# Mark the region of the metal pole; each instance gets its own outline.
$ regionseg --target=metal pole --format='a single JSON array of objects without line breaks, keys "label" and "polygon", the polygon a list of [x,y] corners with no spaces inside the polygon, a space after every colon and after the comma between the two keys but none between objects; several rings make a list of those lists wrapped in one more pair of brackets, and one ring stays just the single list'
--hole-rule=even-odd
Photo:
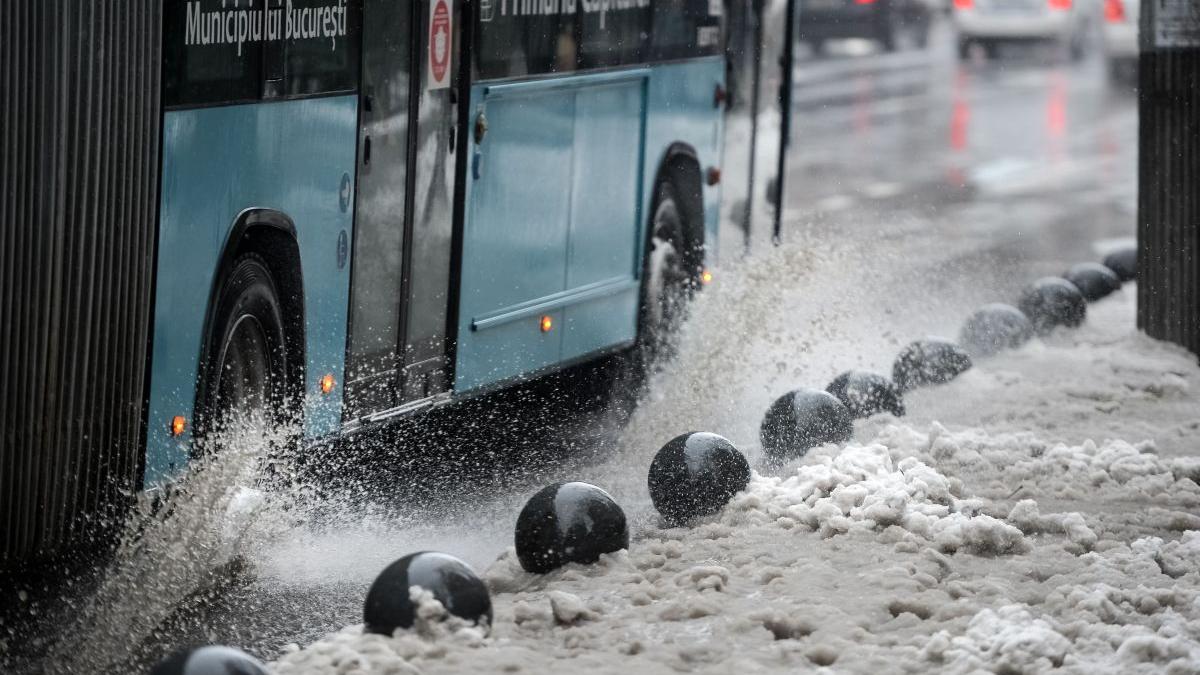
[{"label": "metal pole", "polygon": [[755,175],[758,121],[760,104],[761,66],[763,54],[763,27],[762,14],[765,4],[764,0],[752,0],[750,21],[752,25],[753,78],[751,91],[750,120],[749,160],[747,190],[742,223],[744,234],[744,250],[748,253],[751,246],[751,238],[753,205],[755,201]]},{"label": "metal pole", "polygon": [[792,93],[792,77],[795,41],[794,33],[797,7],[797,0],[787,0],[783,54],[781,60],[781,70],[779,98],[781,115],[779,152],[777,168],[773,241],[778,246],[781,242],[781,235],[783,204],[783,196],[785,191],[786,159],[790,133]]}]

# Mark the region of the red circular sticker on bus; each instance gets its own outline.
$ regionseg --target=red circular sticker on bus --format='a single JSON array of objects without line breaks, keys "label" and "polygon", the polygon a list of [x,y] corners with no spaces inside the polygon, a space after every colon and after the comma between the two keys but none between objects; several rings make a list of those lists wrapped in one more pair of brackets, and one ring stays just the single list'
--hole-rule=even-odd
[{"label": "red circular sticker on bus", "polygon": [[450,60],[450,12],[446,0],[435,0],[431,10],[431,17],[429,27],[429,48],[430,70],[433,80],[430,84],[434,86],[443,84],[446,78]]}]

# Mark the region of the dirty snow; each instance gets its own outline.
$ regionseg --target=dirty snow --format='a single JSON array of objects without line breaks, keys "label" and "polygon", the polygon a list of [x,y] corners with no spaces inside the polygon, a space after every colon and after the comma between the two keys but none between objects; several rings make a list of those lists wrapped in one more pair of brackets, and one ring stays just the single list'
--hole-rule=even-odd
[{"label": "dirty snow", "polygon": [[[1133,289],[1092,306],[1088,324],[982,362],[955,382],[908,396],[909,417],[882,414],[858,423],[855,439],[843,447],[825,446],[773,476],[758,472],[722,512],[685,528],[671,528],[652,518],[636,519],[632,546],[589,566],[572,565],[544,576],[523,573],[511,548],[482,573],[493,591],[496,618],[489,634],[453,621],[437,623],[440,607],[422,607],[422,624],[391,637],[366,635],[355,625],[306,647],[292,646],[272,667],[276,673],[556,672],[566,668],[592,673],[778,673],[825,667],[829,672],[1200,673],[1200,416],[1200,372],[1194,355],[1147,338],[1133,328]],[[742,443],[753,460],[758,448]]]}]

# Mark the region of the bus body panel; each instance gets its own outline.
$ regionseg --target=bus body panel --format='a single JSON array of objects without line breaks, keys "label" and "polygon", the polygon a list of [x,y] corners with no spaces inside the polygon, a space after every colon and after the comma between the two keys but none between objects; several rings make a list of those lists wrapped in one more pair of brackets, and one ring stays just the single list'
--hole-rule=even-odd
[{"label": "bus body panel", "polygon": [[559,89],[512,93],[490,100],[484,112],[489,129],[481,144],[472,146],[467,191],[469,201],[464,226],[463,283],[460,289],[457,390],[551,366],[558,361],[561,349],[561,330],[542,331],[539,324],[543,315],[558,323],[562,315],[554,308],[522,313],[528,304],[564,291],[564,275],[570,200],[570,166],[575,109],[573,90]]},{"label": "bus body panel", "polygon": [[577,99],[576,131],[572,169],[572,205],[566,278],[567,288],[589,288],[608,283],[611,293],[564,308],[562,362],[567,362],[632,339],[636,334],[638,291],[636,280],[640,274],[639,243],[641,160],[645,121],[646,78],[631,81],[621,81],[580,90]]},{"label": "bus body panel", "polygon": [[[636,304],[635,253],[638,178],[636,168],[641,149],[646,69],[627,72],[574,75],[558,78],[474,86],[471,98],[472,120],[484,114],[488,129],[481,142],[471,144],[466,192],[468,203],[464,228],[455,390],[463,392],[549,368],[564,360],[564,349],[593,351],[595,334],[587,335],[591,317],[604,314],[586,307],[620,293],[629,297],[617,306]],[[627,317],[611,317],[603,329],[617,341],[633,339],[634,315],[626,311]],[[605,171],[597,146],[631,160],[622,171]],[[588,243],[618,243],[618,249],[588,259]],[[603,213],[588,212],[598,199],[606,204]]]},{"label": "bus body panel", "polygon": [[[147,441],[145,484],[151,486],[182,471],[189,457],[195,393],[206,315],[220,257],[239,214],[250,208],[275,209],[293,220],[301,254],[306,335],[304,435],[313,437],[337,431],[340,421],[350,263],[338,244],[351,234],[353,211],[352,193],[357,137],[357,95],[341,96],[169,111],[163,119],[163,157],[157,286]],[[170,436],[170,419],[182,414],[190,427],[179,437]],[[329,396],[319,394],[320,377],[331,373],[339,384]]]},{"label": "bus body panel", "polygon": [[[657,172],[670,146],[678,142],[689,146],[696,151],[702,177],[709,167],[720,167],[723,142],[723,109],[714,103],[715,87],[724,86],[725,62],[723,57],[707,57],[694,60],[675,62],[654,66],[649,88],[647,136],[643,175],[643,199],[645,214],[650,212]],[[717,260],[720,188],[719,184],[711,186],[704,182],[702,188],[705,216],[705,257],[710,265]]]},{"label": "bus body panel", "polygon": [[[642,252],[658,169],[673,143],[693,148],[702,169],[719,165],[723,117],[712,96],[725,77],[722,58],[708,58],[518,82],[479,83],[472,87],[470,101],[472,126],[482,112],[488,126],[481,142],[469,146],[455,378],[455,391],[463,393],[527,375],[633,341],[636,337]],[[715,257],[719,188],[703,187],[706,237],[709,258]],[[549,318],[551,330],[542,330],[543,318]]]}]

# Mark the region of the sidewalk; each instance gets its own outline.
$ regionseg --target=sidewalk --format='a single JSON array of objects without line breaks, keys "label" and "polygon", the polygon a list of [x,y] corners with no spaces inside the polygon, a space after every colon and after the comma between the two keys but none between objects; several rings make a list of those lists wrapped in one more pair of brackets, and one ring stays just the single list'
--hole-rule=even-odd
[{"label": "sidewalk", "polygon": [[909,395],[907,418],[877,417],[860,424],[851,444],[819,449],[778,477],[759,476],[721,515],[689,529],[661,529],[651,522],[637,532],[630,550],[588,567],[572,567],[541,577],[522,573],[510,551],[486,571],[495,593],[496,623],[491,636],[434,625],[426,635],[362,636],[356,626],[280,659],[278,673],[363,672],[548,672],[569,668],[589,673],[788,672],[823,665],[837,672],[1040,672],[1063,666],[1070,672],[1193,672],[1200,668],[1200,516],[1200,459],[1195,438],[1200,430],[1200,370],[1194,356],[1134,331],[1134,287],[1091,306],[1087,325],[980,363],[953,383]]}]

